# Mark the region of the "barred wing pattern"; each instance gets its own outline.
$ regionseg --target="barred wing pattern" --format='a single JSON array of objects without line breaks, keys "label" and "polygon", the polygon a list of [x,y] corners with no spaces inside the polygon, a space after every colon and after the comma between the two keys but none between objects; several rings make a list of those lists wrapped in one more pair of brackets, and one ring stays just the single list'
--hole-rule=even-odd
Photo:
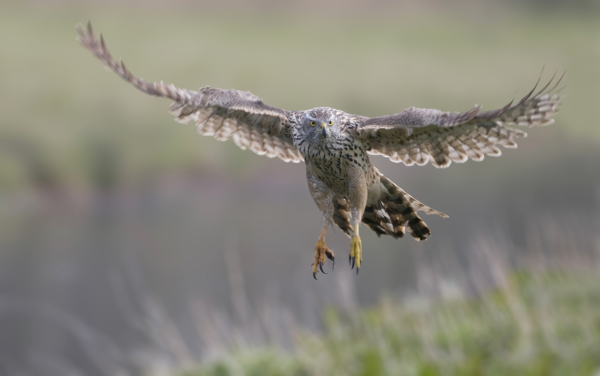
[{"label": "barred wing pattern", "polygon": [[287,162],[301,162],[303,158],[293,145],[288,117],[290,112],[267,105],[261,99],[249,92],[204,87],[197,91],[182,89],[171,84],[148,82],[133,75],[126,67],[123,62],[117,63],[107,49],[102,34],[97,41],[90,22],[86,28],[78,24],[79,42],[110,69],[139,90],[149,95],[168,98],[176,101],[169,107],[169,112],[175,116],[177,121],[184,123],[194,120],[200,134],[213,137],[220,141],[225,141],[232,137],[235,144],[243,149],[249,149],[258,154],[270,157],[278,157]]},{"label": "barred wing pattern", "polygon": [[402,162],[409,166],[416,164],[421,166],[431,162],[435,167],[442,168],[448,167],[452,162],[463,163],[470,159],[477,161],[483,160],[485,155],[500,156],[499,144],[507,148],[516,148],[515,139],[528,136],[524,131],[506,126],[513,124],[530,127],[545,126],[554,123],[553,117],[557,112],[562,98],[556,89],[562,78],[559,79],[552,89],[545,91],[554,79],[554,76],[547,85],[536,94],[532,96],[538,84],[516,104],[510,103],[501,109],[480,113],[478,105],[464,113],[453,114],[432,109],[424,109],[410,108],[398,114],[367,119],[357,128],[361,138],[368,144],[370,154],[386,156],[395,162]]},{"label": "barred wing pattern", "polygon": [[[271,158],[278,157],[286,162],[302,162],[303,158],[299,151],[293,146],[291,132],[285,112],[264,104],[260,99],[251,93],[234,90],[226,90],[204,87],[199,91],[205,100],[198,103],[187,104],[176,102],[170,106],[169,112],[175,116],[178,122],[187,123],[192,119],[197,125],[197,129],[200,134],[207,136],[211,136],[220,141],[225,141],[232,137],[235,144],[244,150],[249,149],[260,155],[264,155]],[[277,111],[281,111],[281,115],[277,115]]]}]

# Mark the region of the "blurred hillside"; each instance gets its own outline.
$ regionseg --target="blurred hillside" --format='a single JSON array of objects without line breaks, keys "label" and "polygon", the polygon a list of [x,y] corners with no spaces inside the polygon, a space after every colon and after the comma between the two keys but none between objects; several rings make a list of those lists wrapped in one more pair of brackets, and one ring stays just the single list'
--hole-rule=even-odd
[{"label": "blurred hillside", "polygon": [[[222,355],[239,343],[252,347],[269,344],[292,349],[294,331],[322,329],[324,306],[348,312],[379,303],[384,294],[398,301],[415,293],[439,295],[438,282],[458,287],[470,296],[485,293],[497,285],[481,255],[492,252],[504,261],[507,269],[548,259],[570,260],[585,264],[598,257],[600,219],[600,133],[595,112],[600,99],[600,25],[594,3],[538,2],[460,2],[451,8],[436,2],[402,4],[356,2],[354,8],[332,3],[317,9],[309,1],[283,7],[253,1],[244,7],[185,2],[3,2],[0,17],[0,271],[0,374],[144,374],[148,367],[169,371]],[[144,96],[105,69],[75,42],[75,24],[90,19],[132,71],[149,80],[163,80],[194,89],[205,85],[250,90],[270,104],[290,110],[326,105],[369,116],[395,113],[412,106],[464,111],[477,102],[490,110],[530,91],[545,64],[544,81],[555,71],[566,70],[567,98],[552,127],[532,129],[516,150],[503,150],[504,156],[438,170],[432,167],[405,167],[381,158],[372,158],[380,170],[421,201],[450,215],[449,219],[424,217],[434,234],[426,243],[377,237],[363,230],[364,266],[357,278],[342,261],[334,272],[313,281],[310,266],[321,217],[306,188],[303,166],[265,158],[196,134],[194,126],[175,123],[166,111],[170,102]],[[350,245],[341,231],[328,233],[328,244],[342,260]]]}]

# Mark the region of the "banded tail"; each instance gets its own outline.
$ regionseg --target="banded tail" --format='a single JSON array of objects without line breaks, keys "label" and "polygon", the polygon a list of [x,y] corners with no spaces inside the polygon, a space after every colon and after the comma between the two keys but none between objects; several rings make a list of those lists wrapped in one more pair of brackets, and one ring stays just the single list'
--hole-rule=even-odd
[{"label": "banded tail", "polygon": [[402,238],[407,228],[410,235],[418,241],[425,240],[431,233],[424,221],[418,216],[417,211],[421,211],[427,214],[435,214],[447,219],[448,216],[425,205],[420,202],[407,193],[386,177],[381,174],[380,179],[383,188],[379,192],[379,197],[369,197],[369,199],[363,215],[362,222],[379,236],[383,234],[391,236],[395,238]]}]

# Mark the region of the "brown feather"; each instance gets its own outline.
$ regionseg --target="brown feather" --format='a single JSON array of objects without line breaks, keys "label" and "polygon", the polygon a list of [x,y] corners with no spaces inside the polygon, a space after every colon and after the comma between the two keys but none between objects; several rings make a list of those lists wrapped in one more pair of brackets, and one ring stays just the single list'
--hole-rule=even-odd
[{"label": "brown feather", "polygon": [[[396,115],[384,116],[365,120],[358,128],[359,135],[368,145],[370,154],[380,154],[388,157],[395,162],[402,162],[408,165],[416,164],[421,165],[431,161],[434,166],[440,168],[448,167],[452,161],[461,163],[469,159],[477,161],[483,160],[485,155],[498,156],[502,154],[497,144],[508,148],[516,148],[515,138],[526,137],[526,133],[514,128],[506,127],[513,124],[532,127],[549,125],[554,122],[553,116],[558,112],[558,108],[563,97],[558,94],[556,89],[563,78],[564,73],[551,89],[547,90],[556,75],[540,90],[534,94],[539,83],[515,105],[511,102],[500,109],[478,113],[478,106],[462,114],[444,113],[438,110],[410,108]],[[407,157],[402,156],[407,153]]]},{"label": "brown feather", "polygon": [[[215,137],[217,140],[224,141],[234,136],[234,142],[243,149],[248,148],[258,154],[273,157],[277,156],[285,161],[299,162],[303,160],[302,155],[294,148],[291,136],[291,128],[288,121],[289,112],[266,104],[259,98],[251,93],[237,90],[225,90],[208,87],[195,91],[179,88],[171,84],[148,82],[134,75],[126,66],[124,62],[116,62],[108,50],[102,34],[99,40],[95,37],[91,23],[85,28],[78,24],[79,43],[115,73],[141,91],[149,95],[168,98],[175,101],[169,108],[169,112],[175,116],[178,122],[186,123],[192,120],[196,122],[199,134]],[[225,130],[220,130],[225,126]]]},{"label": "brown feather", "polygon": [[386,177],[381,174],[380,179],[381,183],[385,189],[373,204],[367,205],[364,212],[362,221],[367,227],[376,232],[378,236],[383,234],[398,238],[403,237],[407,229],[410,235],[417,240],[425,240],[431,234],[429,229],[416,212],[421,210],[427,214],[435,214],[444,217],[448,216],[423,204],[404,191]]}]

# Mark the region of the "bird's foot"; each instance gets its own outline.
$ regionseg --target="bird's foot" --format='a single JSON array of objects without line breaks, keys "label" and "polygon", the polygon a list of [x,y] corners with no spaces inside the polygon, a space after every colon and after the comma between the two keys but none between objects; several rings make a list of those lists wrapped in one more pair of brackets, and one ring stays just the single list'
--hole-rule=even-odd
[{"label": "bird's foot", "polygon": [[316,275],[319,270],[324,274],[328,274],[322,269],[326,261],[326,257],[332,260],[332,272],[335,264],[335,258],[333,252],[328,248],[323,240],[319,239],[315,246],[315,252],[314,261],[312,265],[313,267],[313,276],[316,281]]},{"label": "bird's foot", "polygon": [[361,266],[362,260],[362,243],[360,237],[357,235],[353,235],[350,245],[350,251],[349,260],[352,270],[356,265],[356,274],[358,274]]}]

